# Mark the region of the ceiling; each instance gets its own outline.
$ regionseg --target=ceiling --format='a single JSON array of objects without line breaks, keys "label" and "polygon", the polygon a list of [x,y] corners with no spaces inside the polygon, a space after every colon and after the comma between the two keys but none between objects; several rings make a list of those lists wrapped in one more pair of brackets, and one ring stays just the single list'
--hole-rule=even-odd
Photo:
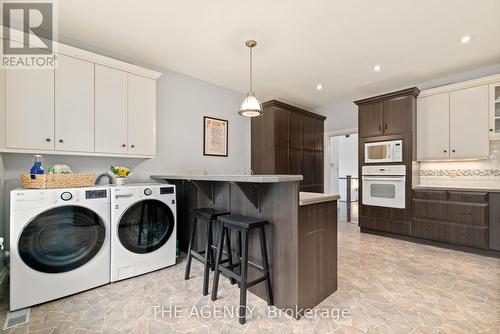
[{"label": "ceiling", "polygon": [[[160,67],[175,71],[241,92],[248,91],[248,49],[243,45],[246,39],[257,39],[258,45],[254,51],[254,89],[261,100],[275,98],[309,108],[317,108],[348,99],[361,98],[444,76],[500,62],[500,0],[380,0],[376,1],[358,0],[260,0],[246,1],[224,0],[185,0],[181,1],[161,0],[59,0],[59,34],[92,46]],[[461,37],[468,34],[474,37],[466,46],[460,42]],[[382,70],[376,73],[373,69],[378,63]],[[323,85],[323,91],[315,90],[318,83]]]}]

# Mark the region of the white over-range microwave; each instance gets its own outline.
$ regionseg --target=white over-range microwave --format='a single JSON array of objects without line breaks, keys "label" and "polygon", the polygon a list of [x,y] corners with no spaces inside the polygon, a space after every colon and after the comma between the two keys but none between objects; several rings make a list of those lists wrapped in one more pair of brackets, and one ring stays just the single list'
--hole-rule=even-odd
[{"label": "white over-range microwave", "polygon": [[403,145],[402,140],[394,140],[390,141],[375,142],[365,143],[365,163],[375,163],[398,162],[403,162]]}]

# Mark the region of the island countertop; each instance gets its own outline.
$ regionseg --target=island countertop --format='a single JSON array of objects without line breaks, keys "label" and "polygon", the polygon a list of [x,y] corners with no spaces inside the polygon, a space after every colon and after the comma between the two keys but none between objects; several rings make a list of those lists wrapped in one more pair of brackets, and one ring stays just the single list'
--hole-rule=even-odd
[{"label": "island countertop", "polygon": [[300,192],[299,195],[299,205],[301,206],[314,204],[327,202],[337,200],[340,198],[340,194],[328,194],[320,193],[304,192]]},{"label": "island countertop", "polygon": [[202,181],[229,182],[261,183],[273,183],[286,182],[303,181],[303,175],[182,175],[178,174],[176,175],[151,175],[151,179],[162,180],[179,180]]}]

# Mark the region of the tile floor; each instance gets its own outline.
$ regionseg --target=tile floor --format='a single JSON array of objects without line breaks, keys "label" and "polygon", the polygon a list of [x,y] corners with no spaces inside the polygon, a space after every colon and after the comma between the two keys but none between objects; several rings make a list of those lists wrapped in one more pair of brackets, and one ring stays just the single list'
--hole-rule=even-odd
[{"label": "tile floor", "polygon": [[[10,330],[10,333],[232,333],[451,333],[500,333],[500,259],[456,251],[379,236],[359,233],[358,226],[339,222],[339,290],[319,305],[318,310],[338,310],[347,309],[350,313],[343,317],[324,318],[324,313],[297,321],[285,315],[271,319],[266,316],[266,303],[254,296],[249,294],[249,307],[255,307],[252,318],[244,326],[240,326],[235,318],[204,319],[205,312],[212,311],[224,305],[228,311],[238,300],[237,286],[230,286],[225,278],[221,280],[220,299],[212,303],[208,297],[201,296],[201,266],[195,261],[192,280],[183,281],[184,264],[179,265],[136,278],[108,285],[73,296],[31,308],[31,319],[29,323]],[[180,315],[178,319],[167,315],[169,305],[177,305]],[[0,307],[0,318],[2,322],[8,307],[5,300]],[[198,313],[193,313],[192,305],[197,305]],[[171,308],[169,313],[174,314],[175,309]],[[162,317],[160,306],[164,306]]]}]

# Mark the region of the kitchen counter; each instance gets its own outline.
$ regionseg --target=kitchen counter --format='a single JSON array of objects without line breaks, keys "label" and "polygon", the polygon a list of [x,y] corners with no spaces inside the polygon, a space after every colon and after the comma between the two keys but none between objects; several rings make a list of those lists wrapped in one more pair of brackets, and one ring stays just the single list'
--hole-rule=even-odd
[{"label": "kitchen counter", "polygon": [[303,175],[152,175],[151,178],[158,180],[178,180],[201,181],[228,182],[235,182],[258,183],[275,183],[284,182],[303,181]]},{"label": "kitchen counter", "polygon": [[498,188],[486,187],[479,187],[457,186],[443,186],[427,185],[423,186],[421,185],[417,185],[412,187],[413,190],[434,190],[455,191],[467,191],[488,192],[495,192],[500,193],[500,184]]},{"label": "kitchen counter", "polygon": [[299,205],[301,206],[314,204],[328,202],[338,200],[340,197],[340,195],[336,194],[310,193],[312,192],[300,192],[299,195]]},{"label": "kitchen counter", "polygon": [[[314,307],[337,290],[337,203],[338,195],[299,193],[301,175],[151,175],[153,179],[176,185],[177,201],[177,236],[181,250],[186,251],[193,225],[192,210],[203,207],[222,208],[232,213],[262,218],[270,223],[265,227],[269,258],[270,272],[275,306],[282,309],[291,309],[293,316],[300,318],[301,314],[295,311]],[[253,263],[261,264],[261,252],[258,233],[249,233],[249,258]],[[200,228],[196,230],[195,248],[202,249],[206,240],[205,229]],[[264,284],[257,284],[248,290],[264,300],[266,295]],[[249,281],[260,277],[262,273],[252,270],[248,271]],[[237,254],[236,239],[233,235],[233,254]],[[216,220],[213,227],[217,236],[220,226]]]}]

